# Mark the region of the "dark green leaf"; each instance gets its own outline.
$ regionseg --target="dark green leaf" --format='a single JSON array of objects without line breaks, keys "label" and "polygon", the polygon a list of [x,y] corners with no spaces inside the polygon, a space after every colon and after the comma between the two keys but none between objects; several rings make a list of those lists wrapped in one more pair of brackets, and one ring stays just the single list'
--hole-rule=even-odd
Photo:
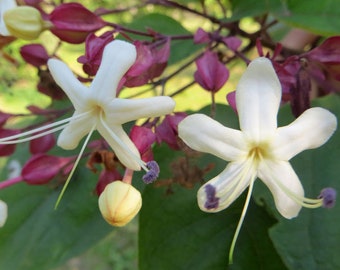
[{"label": "dark green leaf", "polygon": [[[140,216],[139,251],[140,270],[166,269],[226,269],[228,264],[228,255],[230,244],[236,228],[244,202],[244,195],[225,211],[215,214],[206,214],[199,210],[196,204],[196,189],[188,190],[176,187],[173,195],[166,195],[164,189],[148,187],[144,193],[143,200],[143,206]],[[243,225],[236,247],[233,264],[229,269],[285,269],[274,249],[268,237],[267,229],[273,224],[274,220],[268,216],[263,209],[251,203],[248,211],[248,215]]]},{"label": "dark green leaf", "polygon": [[58,190],[52,190],[46,187],[29,186],[23,183],[1,191],[1,198],[6,201],[9,207],[9,217],[5,227],[0,230],[0,269],[33,270],[49,269],[79,254],[100,240],[113,229],[103,221],[97,206],[97,198],[92,192],[94,186],[94,182],[89,180],[92,175],[80,166],[57,210],[54,210],[54,206],[60,191]]},{"label": "dark green leaf", "polygon": [[336,35],[340,33],[340,2],[337,0],[326,0],[322,1],[318,0],[303,1],[289,0],[231,0],[232,10],[232,15],[227,21],[235,21],[247,17],[254,17],[263,15],[269,13],[275,17],[280,21],[291,26],[305,29],[318,34],[327,35]]},{"label": "dark green leaf", "polygon": [[302,28],[318,34],[327,35],[338,35],[340,32],[340,2],[337,0],[325,0],[321,1],[317,0],[306,1],[284,0],[286,12],[279,12],[272,10],[274,16],[281,21],[290,25],[294,27]]},{"label": "dark green leaf", "polygon": [[285,0],[230,0],[231,4],[232,12],[232,16],[227,21],[234,21],[242,19],[246,17],[254,17],[266,14],[267,13],[273,11],[284,14],[286,11],[286,7]]}]

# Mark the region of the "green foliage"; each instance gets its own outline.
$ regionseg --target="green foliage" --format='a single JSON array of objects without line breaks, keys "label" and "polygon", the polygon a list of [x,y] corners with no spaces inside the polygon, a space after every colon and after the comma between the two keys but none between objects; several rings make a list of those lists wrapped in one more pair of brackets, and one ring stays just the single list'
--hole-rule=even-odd
[{"label": "green foliage", "polygon": [[71,183],[58,209],[54,211],[54,206],[60,191],[45,187],[29,186],[24,183],[2,191],[1,198],[6,201],[9,207],[9,217],[6,226],[0,230],[0,269],[12,269],[21,270],[50,269],[67,260],[83,252],[101,239],[113,229],[104,222],[97,207],[97,197],[92,193],[94,186],[94,182],[90,180],[93,175],[88,173],[87,169],[78,170]]},{"label": "green foliage", "polygon": [[[164,188],[147,187],[143,195],[143,206],[140,217],[139,247],[140,269],[226,269],[229,247],[243,207],[244,196],[240,197],[231,207],[217,214],[207,214],[200,211],[197,206],[196,199],[197,184],[194,189],[187,190],[174,184],[174,194],[167,195]],[[303,209],[298,217],[292,220],[286,220],[280,216],[273,205],[273,198],[267,189],[261,182],[257,181],[254,196],[259,205],[266,205],[264,208],[254,204],[250,206],[237,243],[234,256],[234,264],[227,269],[287,269],[339,269],[340,261],[338,257],[340,238],[339,217],[334,214],[339,210],[339,205],[332,209]],[[326,145],[319,149],[304,152],[293,159],[292,163],[305,187],[306,194],[316,198],[323,187],[331,186],[339,190],[340,186],[338,179],[339,169],[336,159],[340,148],[339,130]],[[216,167],[205,179],[214,176],[224,168],[225,164],[218,159],[209,155],[204,155],[197,163],[201,169],[209,163],[214,163]],[[235,116],[232,110],[225,106],[218,106],[218,120],[230,127],[236,127]],[[340,116],[340,98],[336,96],[331,96],[325,99],[318,100],[315,104],[329,109]],[[166,168],[169,164],[170,151],[162,147],[157,152],[161,168]],[[291,123],[292,118],[289,107],[285,106],[280,113],[280,125]],[[164,163],[162,157],[167,157]],[[206,107],[203,112],[208,112]]]},{"label": "green foliage", "polygon": [[273,15],[282,22],[283,22],[294,27],[302,28],[308,30],[317,34],[328,35],[340,35],[340,23],[339,19],[340,13],[340,2],[337,0],[326,0],[322,1],[316,0],[308,1],[304,1],[286,0],[286,12],[282,12],[278,13],[274,11]]},{"label": "green foliage", "polygon": [[[200,270],[209,269],[226,269],[228,262],[228,250],[242,210],[244,201],[244,195],[231,206],[226,210],[214,215],[204,213],[198,209],[196,202],[196,193],[197,189],[187,190],[178,187],[174,188],[174,194],[166,195],[163,188],[148,187],[144,193],[143,200],[144,205],[140,215],[139,251],[140,269],[165,269],[196,269]],[[242,232],[236,247],[234,262],[228,269],[260,269],[281,270],[285,269],[269,238],[267,230],[275,221],[261,208],[252,203],[249,209],[249,214],[244,224]]]},{"label": "green foliage", "polygon": [[337,0],[327,0],[323,1],[315,0],[306,1],[286,0],[231,0],[232,8],[232,16],[228,20],[233,21],[241,19],[245,17],[250,17],[263,15],[269,13],[282,22],[291,26],[305,29],[318,34],[327,35],[336,35],[340,33],[340,23],[339,19],[340,13],[340,2]]},{"label": "green foliage", "polygon": [[284,13],[286,10],[286,6],[284,2],[284,0],[270,0],[272,1],[266,0],[230,0],[232,12],[232,16],[227,20],[230,21],[234,21],[242,19],[246,17],[251,17],[260,16],[273,11],[280,11]]}]

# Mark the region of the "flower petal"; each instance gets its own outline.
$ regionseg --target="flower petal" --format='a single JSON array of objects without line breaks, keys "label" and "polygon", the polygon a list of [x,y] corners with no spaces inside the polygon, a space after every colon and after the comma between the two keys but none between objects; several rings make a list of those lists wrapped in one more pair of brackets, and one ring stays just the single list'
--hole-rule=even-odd
[{"label": "flower petal", "polygon": [[277,135],[274,140],[273,148],[273,152],[276,157],[282,160],[289,160],[297,154],[307,149],[311,149],[316,148],[324,144],[329,139],[336,129],[337,125],[337,119],[332,113],[325,109],[317,107],[307,110],[288,126],[277,128]]},{"label": "flower petal", "polygon": [[240,126],[241,130],[251,139],[256,142],[259,142],[271,136],[274,132],[277,126],[277,114],[281,98],[281,86],[279,80],[271,63],[267,58],[262,57],[256,59],[250,63],[247,69],[239,81],[236,91],[236,103],[239,116]]},{"label": "flower petal", "polygon": [[[140,154],[138,150],[126,133],[120,125],[114,126],[110,125],[111,134],[103,125],[99,124],[98,123],[97,130],[107,142],[110,146],[121,163],[128,168],[134,170],[141,170],[140,164],[135,159],[141,159]],[[118,137],[121,143],[118,142],[115,137]],[[111,136],[113,132],[114,136]]]},{"label": "flower petal", "polygon": [[165,96],[159,96],[161,97],[156,97],[140,99],[115,99],[109,103],[105,112],[106,117],[106,121],[111,124],[121,124],[138,119],[143,118],[152,117],[156,117],[167,114],[171,113],[175,107],[175,103],[173,99],[169,97]]},{"label": "flower petal", "polygon": [[[71,120],[67,126],[63,129],[58,138],[57,143],[58,146],[66,150],[70,150],[76,148],[83,137],[88,134],[96,123],[96,118],[92,117],[86,117],[84,118],[80,118],[75,120]],[[76,111],[73,116],[75,117],[79,114]]]},{"label": "flower petal", "polygon": [[132,65],[136,59],[136,51],[135,46],[127,42],[119,40],[114,40],[105,46],[101,63],[97,73],[90,87],[92,92],[98,100],[103,102],[116,97],[116,90],[120,80],[126,72]]},{"label": "flower petal", "polygon": [[277,183],[280,182],[289,192],[293,193],[298,196],[303,197],[304,195],[304,191],[300,181],[298,177],[288,161],[278,161],[274,162],[267,160],[260,163],[258,173],[259,178],[265,183],[270,190],[274,198],[275,204],[277,209],[284,218],[290,219],[297,216],[302,206],[294,201],[291,196],[288,195]]},{"label": "flower petal", "polygon": [[[256,172],[248,160],[244,160],[239,162],[233,162],[229,163],[227,167],[218,175],[214,178],[209,181],[201,187],[198,191],[197,196],[198,204],[201,210],[207,212],[218,212],[223,210],[235,201],[245,189],[249,186],[250,182],[256,177]],[[212,201],[216,203],[216,205],[211,205]]]},{"label": "flower petal", "polygon": [[74,75],[67,65],[61,61],[56,59],[48,59],[48,67],[50,71],[52,76],[56,82],[64,91],[71,101],[76,110],[82,108],[86,102],[85,101],[88,97],[90,92],[88,88],[83,85]]},{"label": "flower petal", "polygon": [[8,216],[7,212],[8,211],[7,209],[7,205],[4,201],[0,200],[0,228],[3,227],[7,219],[7,214]]},{"label": "flower petal", "polygon": [[241,131],[225,127],[218,122],[203,114],[194,114],[187,117],[179,123],[178,130],[179,136],[188,146],[197,151],[209,153],[228,161],[236,160],[246,155],[247,154],[246,143]]}]

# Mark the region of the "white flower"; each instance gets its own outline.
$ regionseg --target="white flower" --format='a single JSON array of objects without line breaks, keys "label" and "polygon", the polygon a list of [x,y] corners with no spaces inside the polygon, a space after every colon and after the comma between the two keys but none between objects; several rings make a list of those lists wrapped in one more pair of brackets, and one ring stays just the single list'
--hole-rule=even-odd
[{"label": "white flower", "polygon": [[7,36],[11,35],[8,30],[3,19],[3,16],[5,12],[16,7],[17,7],[17,5],[15,0],[0,0],[0,35]]},{"label": "white flower", "polygon": [[[76,148],[83,137],[87,136],[74,167],[75,168],[93,131],[97,130],[108,143],[121,163],[131,170],[139,170],[142,168],[148,172],[149,170],[148,165],[142,161],[139,152],[122,127],[124,123],[142,118],[155,117],[171,113],[175,107],[175,103],[173,99],[166,96],[162,96],[140,99],[124,99],[116,97],[116,91],[119,83],[122,77],[125,73],[136,60],[136,50],[135,46],[127,42],[116,40],[110,43],[105,47],[100,67],[91,85],[88,87],[82,84],[74,75],[67,65],[61,61],[56,59],[50,59],[48,62],[48,67],[57,84],[62,88],[73,104],[75,111],[72,117],[57,122],[34,130],[5,138],[0,139],[0,144],[4,144],[17,143],[33,139],[55,131],[63,129],[58,138],[57,145],[67,150]],[[20,137],[38,133],[40,133],[24,139],[16,140]],[[64,189],[73,173],[73,170],[65,184]]]},{"label": "white flower", "polygon": [[76,79],[70,69],[61,61],[54,59],[48,60],[48,66],[51,73],[56,82],[64,91],[74,105],[75,111],[72,119],[63,130],[59,136],[57,144],[64,149],[74,149],[82,138],[92,130],[95,129],[99,132],[112,148],[120,161],[127,167],[133,170],[140,170],[141,165],[139,160],[140,156],[137,149],[123,129],[121,124],[142,118],[159,116],[171,113],[175,106],[175,102],[169,97],[164,96],[132,100],[126,99],[116,98],[116,90],[120,80],[125,73],[135,61],[136,57],[136,49],[132,44],[119,40],[115,40],[106,46],[103,55],[103,59],[97,74],[90,87],[86,87]]},{"label": "white flower", "polygon": [[4,201],[0,200],[0,228],[3,227],[7,219],[7,205]]},{"label": "white flower", "polygon": [[207,212],[218,212],[228,207],[249,186],[246,203],[231,247],[230,260],[237,235],[243,220],[252,190],[253,184],[258,176],[270,190],[273,195],[277,209],[284,217],[289,219],[297,216],[302,206],[314,208],[324,205],[323,199],[309,199],[304,197],[304,191],[299,179],[288,161],[297,154],[307,149],[319,147],[327,141],[336,129],[337,123],[336,117],[327,110],[320,108],[312,108],[306,111],[290,125],[277,128],[277,115],[281,99],[281,85],[270,61],[265,58],[259,58],[251,62],[241,79],[236,90],[236,104],[239,117],[240,130],[231,129],[202,114],[196,114],[186,117],[179,125],[179,135],[187,145],[196,150],[212,154],[229,162],[226,168],[218,175],[209,181],[200,188],[197,195],[199,208]]}]

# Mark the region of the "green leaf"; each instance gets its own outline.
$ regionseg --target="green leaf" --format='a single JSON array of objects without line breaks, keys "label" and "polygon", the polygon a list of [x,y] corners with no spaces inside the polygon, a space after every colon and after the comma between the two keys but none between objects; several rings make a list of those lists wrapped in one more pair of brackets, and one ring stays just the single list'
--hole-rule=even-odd
[{"label": "green leaf", "polygon": [[40,269],[38,270],[50,269],[79,254],[100,240],[113,229],[103,221],[98,209],[96,196],[92,193],[94,186],[94,182],[89,180],[91,176],[86,169],[82,170],[80,165],[57,210],[54,210],[54,206],[60,191],[45,187],[29,186],[23,183],[6,189],[1,191],[1,198],[6,201],[9,207],[9,216],[6,224],[0,231],[0,269],[33,270]]},{"label": "green leaf", "polygon": [[260,16],[269,13],[280,21],[293,27],[302,28],[317,34],[326,35],[336,35],[340,33],[340,2],[337,0],[326,0],[322,1],[318,0],[301,1],[291,0],[231,0],[232,8],[232,15],[227,21],[235,21],[247,17],[251,17]]},{"label": "green leaf", "polygon": [[285,13],[286,9],[286,5],[284,0],[230,0],[231,5],[232,9],[232,16],[227,20],[230,21],[234,21],[242,19],[246,17],[254,17],[258,16],[263,15],[271,11],[275,11],[279,13]]},{"label": "green leaf", "polygon": [[[193,189],[186,189],[176,184],[172,185],[173,194],[167,194],[166,189],[149,185],[143,193],[143,205],[140,215],[139,246],[139,265],[141,270],[166,269],[215,269],[260,269],[277,270],[286,269],[274,248],[268,234],[268,229],[276,222],[263,209],[251,202],[234,252],[234,264],[228,267],[228,253],[233,236],[243,208],[245,196],[242,196],[226,210],[215,214],[208,214],[201,211],[197,206],[196,193],[200,184],[196,184]],[[159,183],[163,183],[161,179],[170,178],[169,169],[172,155],[170,150],[164,146],[156,149],[156,159],[159,163],[162,170]],[[203,168],[211,163],[215,164],[215,169],[203,177],[207,179],[218,174],[226,166],[225,162],[210,155],[203,155],[194,165]],[[227,122],[233,127],[237,126],[237,119],[235,114],[229,107],[217,105],[217,115],[221,122]],[[189,174],[185,164],[179,167],[185,169],[174,171],[178,175],[183,172],[184,176]],[[203,109],[204,113],[209,114],[210,107]],[[186,178],[189,183],[193,178]]]},{"label": "green leaf", "polygon": [[166,15],[158,13],[150,13],[136,18],[128,25],[133,29],[143,31],[150,29],[165,35],[173,35],[186,34],[190,34],[190,32],[184,28],[181,24],[174,19]]},{"label": "green leaf", "polygon": [[[196,204],[196,194],[197,188],[191,190],[175,187],[173,195],[166,195],[164,189],[160,188],[148,187],[143,195],[143,206],[140,216],[139,245],[139,265],[141,270],[172,269],[226,269],[228,264],[228,255],[230,244],[238,222],[244,201],[244,196],[240,197],[229,209],[216,214],[206,214],[199,210]],[[263,209],[251,203],[249,207],[247,216],[237,243],[234,255],[234,263],[229,269],[285,269],[274,249],[266,231],[274,222]]]},{"label": "green leaf", "polygon": [[[302,270],[321,269],[325,270],[340,269],[340,259],[339,255],[340,245],[340,216],[339,214],[340,206],[336,205],[333,209],[303,209],[297,218],[289,220],[280,217],[274,206],[272,197],[265,186],[261,185],[257,185],[254,194],[255,198],[259,201],[265,201],[270,211],[281,221],[270,230],[270,235],[276,248],[287,266],[293,270],[297,269]],[[320,148],[306,151],[296,156],[291,162],[305,189],[305,196],[313,198],[317,197],[323,187],[332,187],[339,191],[340,187],[339,175],[340,173],[339,163],[340,139],[340,132],[339,128],[329,141]],[[340,97],[336,95],[332,95],[314,102],[312,106],[318,106],[326,108],[332,111],[338,118],[340,114]],[[280,114],[280,122],[287,124],[293,119],[287,106]]]},{"label": "green leaf", "polygon": [[284,13],[280,12],[280,13],[274,11],[273,14],[277,19],[291,26],[301,28],[308,30],[317,34],[328,35],[336,35],[340,33],[340,2],[337,0],[328,0],[320,1],[318,0],[304,1],[286,0],[286,12]]}]

